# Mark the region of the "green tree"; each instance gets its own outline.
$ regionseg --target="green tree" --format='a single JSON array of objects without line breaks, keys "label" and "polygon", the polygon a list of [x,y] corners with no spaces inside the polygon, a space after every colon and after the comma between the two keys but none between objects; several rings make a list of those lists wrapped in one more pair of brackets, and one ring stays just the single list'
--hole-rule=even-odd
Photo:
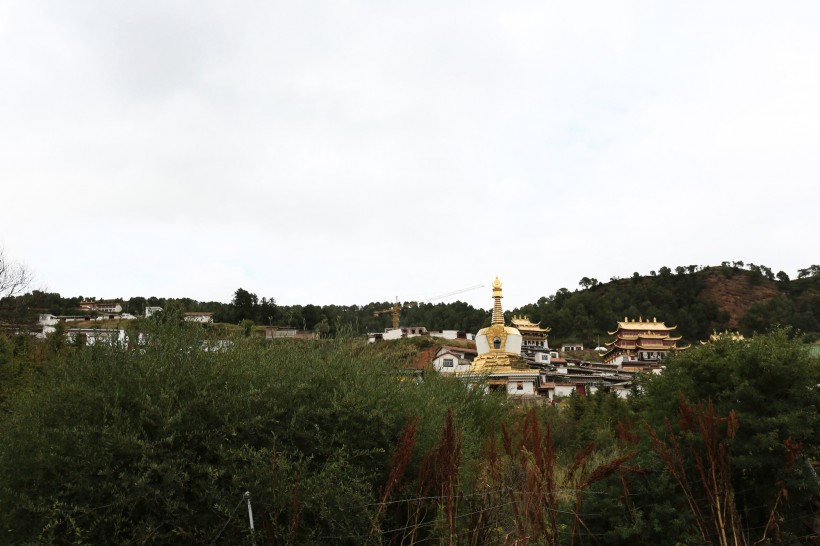
[{"label": "green tree", "polygon": [[633,401],[656,430],[663,430],[665,418],[674,415],[681,396],[692,402],[713,402],[717,411],[724,415],[735,412],[739,422],[739,430],[730,445],[730,461],[739,510],[748,527],[764,529],[782,487],[788,492],[789,502],[775,507],[779,520],[784,522],[782,529],[799,534],[799,518],[807,514],[810,500],[818,495],[818,484],[809,464],[820,456],[820,362],[799,339],[790,339],[789,330],[780,329],[742,342],[723,340],[686,351],[670,359],[663,375],[645,378],[641,385],[645,394]]},{"label": "green tree", "polygon": [[68,344],[66,322],[60,321],[54,325],[54,330],[46,335],[46,343],[45,343],[47,352],[52,355],[58,355],[64,351]]},{"label": "green tree", "polygon": [[[448,406],[451,410],[466,453],[475,458],[492,420],[506,415],[502,400],[449,378],[430,376],[422,383],[401,380],[403,374],[394,366],[413,343],[366,345],[362,340],[266,343],[241,337],[219,352],[199,349],[203,331],[197,324],[146,320],[147,340],[138,350],[100,344],[81,351],[62,351],[49,358],[26,386],[7,399],[0,414],[0,520],[4,543],[248,544],[247,520],[235,512],[245,490],[251,493],[258,528],[267,528],[276,543],[318,544],[322,543],[361,544],[370,531],[381,491],[391,472],[390,455],[409,416],[419,420],[416,449],[408,455],[407,487],[397,492],[396,498],[417,496],[417,481],[423,455],[435,447]],[[407,512],[391,510],[382,515],[383,529],[395,529],[407,524]],[[422,532],[430,538],[436,518],[434,512],[422,517]]]},{"label": "green tree", "polygon": [[145,312],[146,302],[146,298],[142,297],[131,297],[128,301],[124,307],[124,311],[132,314],[136,316],[143,316]]},{"label": "green tree", "polygon": [[238,288],[235,293],[232,302],[234,309],[234,313],[233,322],[239,322],[246,319],[254,320],[256,317],[258,300],[257,295],[249,292],[241,288]]}]

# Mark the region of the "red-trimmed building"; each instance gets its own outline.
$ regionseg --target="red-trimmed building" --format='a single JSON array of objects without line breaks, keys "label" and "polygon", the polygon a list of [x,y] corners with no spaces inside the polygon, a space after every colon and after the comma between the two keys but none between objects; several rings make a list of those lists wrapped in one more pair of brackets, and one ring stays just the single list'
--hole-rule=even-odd
[{"label": "red-trimmed building", "polygon": [[681,350],[689,347],[678,347],[677,342],[682,338],[673,337],[672,333],[676,326],[666,326],[664,322],[658,322],[656,318],[651,321],[642,319],[632,320],[625,318],[623,322],[618,322],[617,330],[608,334],[616,336],[615,340],[606,344],[608,349],[603,358],[604,363],[621,363],[625,361],[656,362],[664,360],[670,351]]}]

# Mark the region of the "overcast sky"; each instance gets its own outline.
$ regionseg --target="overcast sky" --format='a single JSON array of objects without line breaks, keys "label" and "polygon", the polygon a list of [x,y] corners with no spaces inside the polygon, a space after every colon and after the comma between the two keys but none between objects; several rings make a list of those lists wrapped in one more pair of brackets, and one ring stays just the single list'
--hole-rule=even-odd
[{"label": "overcast sky", "polygon": [[35,286],[67,296],[123,297],[152,296],[228,301],[239,286],[283,304],[364,304],[375,301],[423,299],[482,283],[486,287],[443,300],[491,308],[490,283],[497,274],[504,284],[506,309],[529,303],[589,276],[603,281],[671,266],[744,260],[796,275],[797,269],[819,262],[820,215],[820,1],[655,2],[567,1],[500,2],[398,1],[285,2],[0,0],[0,242],[9,256],[26,264],[36,275]]}]

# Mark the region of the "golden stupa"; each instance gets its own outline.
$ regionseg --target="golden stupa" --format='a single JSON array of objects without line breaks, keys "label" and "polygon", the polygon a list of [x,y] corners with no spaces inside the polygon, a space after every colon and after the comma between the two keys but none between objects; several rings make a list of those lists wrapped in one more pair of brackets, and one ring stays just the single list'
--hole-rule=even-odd
[{"label": "golden stupa", "polygon": [[491,325],[480,330],[475,337],[478,355],[475,359],[468,374],[489,374],[493,375],[514,373],[529,369],[527,362],[521,355],[522,334],[516,328],[505,326],[501,303],[502,293],[502,285],[497,276],[493,283],[493,296],[494,302]]}]

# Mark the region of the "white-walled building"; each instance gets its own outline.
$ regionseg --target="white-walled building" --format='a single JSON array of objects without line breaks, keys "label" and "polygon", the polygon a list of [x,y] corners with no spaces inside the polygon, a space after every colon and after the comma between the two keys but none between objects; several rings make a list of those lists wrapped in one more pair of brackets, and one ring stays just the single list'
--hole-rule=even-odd
[{"label": "white-walled building", "polygon": [[[68,328],[65,330],[66,340],[71,343],[76,343],[78,338],[82,338],[86,345],[94,345],[95,343],[106,342],[106,343],[115,342],[122,344],[126,343],[128,338],[125,330],[118,328]],[[43,337],[56,331],[55,325],[44,325],[42,332]]]},{"label": "white-walled building", "polygon": [[206,323],[213,323],[213,313],[209,312],[186,312],[182,314],[185,321],[193,322]]},{"label": "white-walled building", "polygon": [[433,361],[433,367],[435,371],[442,373],[462,373],[469,372],[472,363],[477,355],[477,351],[475,349],[446,346],[442,346],[438,351]]},{"label": "white-walled building", "polygon": [[428,334],[432,337],[437,337],[450,340],[463,339],[473,341],[475,337],[472,333],[462,331],[458,330],[444,330],[440,331],[429,331]]},{"label": "white-walled building", "polygon": [[580,343],[571,342],[569,343],[565,343],[561,345],[561,352],[567,352],[584,351],[584,346]]},{"label": "white-walled building", "polygon": [[368,333],[368,342],[372,343],[376,341],[396,340],[397,339],[424,336],[430,335],[426,328],[422,326],[411,326],[413,327],[387,328],[384,332]]},{"label": "white-walled building", "polygon": [[120,313],[122,310],[122,305],[118,302],[108,302],[102,301],[98,302],[92,301],[84,301],[79,304],[80,308],[85,310],[106,313]]},{"label": "white-walled building", "polygon": [[312,331],[301,331],[296,328],[275,326],[265,326],[265,340],[284,339],[316,339],[316,334]]}]

